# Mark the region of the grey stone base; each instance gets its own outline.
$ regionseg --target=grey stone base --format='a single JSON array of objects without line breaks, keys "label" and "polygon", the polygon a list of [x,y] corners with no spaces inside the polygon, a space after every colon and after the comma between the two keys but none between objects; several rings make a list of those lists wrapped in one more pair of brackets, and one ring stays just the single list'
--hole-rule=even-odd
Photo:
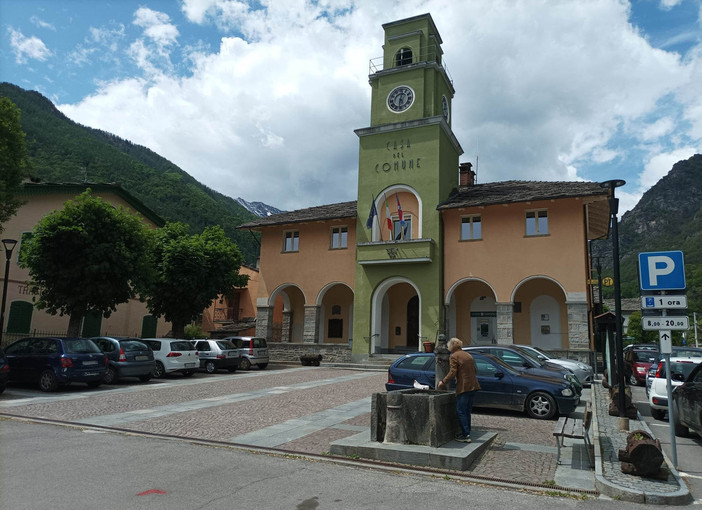
[{"label": "grey stone base", "polygon": [[330,451],[333,455],[360,457],[360,458],[418,466],[452,470],[465,471],[469,469],[471,465],[490,445],[498,433],[483,431],[473,431],[471,435],[473,443],[464,443],[453,440],[437,448],[429,446],[406,444],[387,444],[371,441],[370,436],[370,430],[356,435],[332,442],[330,446]]}]

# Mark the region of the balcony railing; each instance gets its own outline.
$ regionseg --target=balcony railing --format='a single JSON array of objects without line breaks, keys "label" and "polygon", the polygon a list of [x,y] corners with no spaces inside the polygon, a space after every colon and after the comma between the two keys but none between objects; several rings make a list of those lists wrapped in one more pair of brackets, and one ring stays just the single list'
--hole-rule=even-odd
[{"label": "balcony railing", "polygon": [[433,239],[414,239],[416,240],[396,241],[385,241],[357,244],[357,255],[358,263],[362,265],[385,264],[414,263],[428,263],[432,262],[434,247],[434,243]]},{"label": "balcony railing", "polygon": [[[444,71],[450,83],[453,84],[453,80],[446,65],[444,60],[436,50],[436,46],[431,46],[419,55],[413,55],[412,62],[398,65],[393,65],[392,68],[404,68],[421,63],[427,62],[432,63],[437,63]],[[371,75],[384,70],[384,56],[374,58],[369,60],[369,74]],[[393,64],[395,64],[394,59],[393,60]]]}]

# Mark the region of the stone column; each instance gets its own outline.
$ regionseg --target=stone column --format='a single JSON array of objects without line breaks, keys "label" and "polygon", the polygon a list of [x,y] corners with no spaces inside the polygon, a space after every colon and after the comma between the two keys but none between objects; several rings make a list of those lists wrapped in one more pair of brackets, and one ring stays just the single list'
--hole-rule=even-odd
[{"label": "stone column", "polygon": [[587,302],[568,301],[566,304],[567,308],[568,330],[568,349],[586,351],[590,349],[588,331],[588,319]]},{"label": "stone column", "polygon": [[319,338],[319,330],[320,306],[314,305],[306,305],[305,308],[304,327],[303,332],[303,343],[317,343]]},{"label": "stone column", "polygon": [[496,303],[497,323],[497,333],[496,342],[499,344],[513,344],[513,303]]},{"label": "stone column", "polygon": [[266,339],[270,341],[272,337],[273,319],[273,314],[274,308],[269,306],[257,306],[257,313],[255,335]]},{"label": "stone column", "polygon": [[292,311],[283,311],[283,316],[281,336],[281,342],[286,343],[291,343],[291,335]]},{"label": "stone column", "polygon": [[450,360],[449,362],[450,353],[447,347],[447,340],[445,334],[439,334],[436,348],[435,349],[435,389],[438,389],[438,384],[447,375],[450,370]]}]

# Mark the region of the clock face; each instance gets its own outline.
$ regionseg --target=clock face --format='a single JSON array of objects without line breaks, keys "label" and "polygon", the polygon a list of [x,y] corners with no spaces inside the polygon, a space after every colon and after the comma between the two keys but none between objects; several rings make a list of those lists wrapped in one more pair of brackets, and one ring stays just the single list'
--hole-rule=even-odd
[{"label": "clock face", "polygon": [[442,108],[443,114],[447,122],[449,121],[449,117],[450,115],[448,101],[446,97],[447,96],[442,96]]},{"label": "clock face", "polygon": [[399,113],[404,111],[411,107],[415,98],[414,91],[408,86],[402,85],[393,89],[389,94],[387,98],[387,106],[392,112]]}]

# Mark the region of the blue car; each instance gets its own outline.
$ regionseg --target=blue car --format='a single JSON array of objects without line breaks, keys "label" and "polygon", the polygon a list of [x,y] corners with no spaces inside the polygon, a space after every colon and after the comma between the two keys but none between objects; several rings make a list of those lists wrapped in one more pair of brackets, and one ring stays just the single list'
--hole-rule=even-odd
[{"label": "blue car", "polygon": [[[474,406],[505,409],[526,412],[530,417],[540,419],[551,419],[559,415],[567,415],[574,411],[581,399],[570,381],[563,379],[536,375],[517,371],[493,355],[471,352],[476,364],[477,376],[482,389],[475,394]],[[389,391],[412,388],[415,380],[433,389],[435,385],[435,355],[431,353],[413,353],[397,359],[389,369],[386,390]]]},{"label": "blue car", "polygon": [[31,337],[18,340],[4,349],[10,369],[10,381],[38,383],[40,389],[47,392],[54,391],[61,385],[66,385],[76,381],[86,383],[91,387],[96,387],[101,384],[107,371],[108,361],[105,355],[92,340],[81,338],[51,337]]}]

